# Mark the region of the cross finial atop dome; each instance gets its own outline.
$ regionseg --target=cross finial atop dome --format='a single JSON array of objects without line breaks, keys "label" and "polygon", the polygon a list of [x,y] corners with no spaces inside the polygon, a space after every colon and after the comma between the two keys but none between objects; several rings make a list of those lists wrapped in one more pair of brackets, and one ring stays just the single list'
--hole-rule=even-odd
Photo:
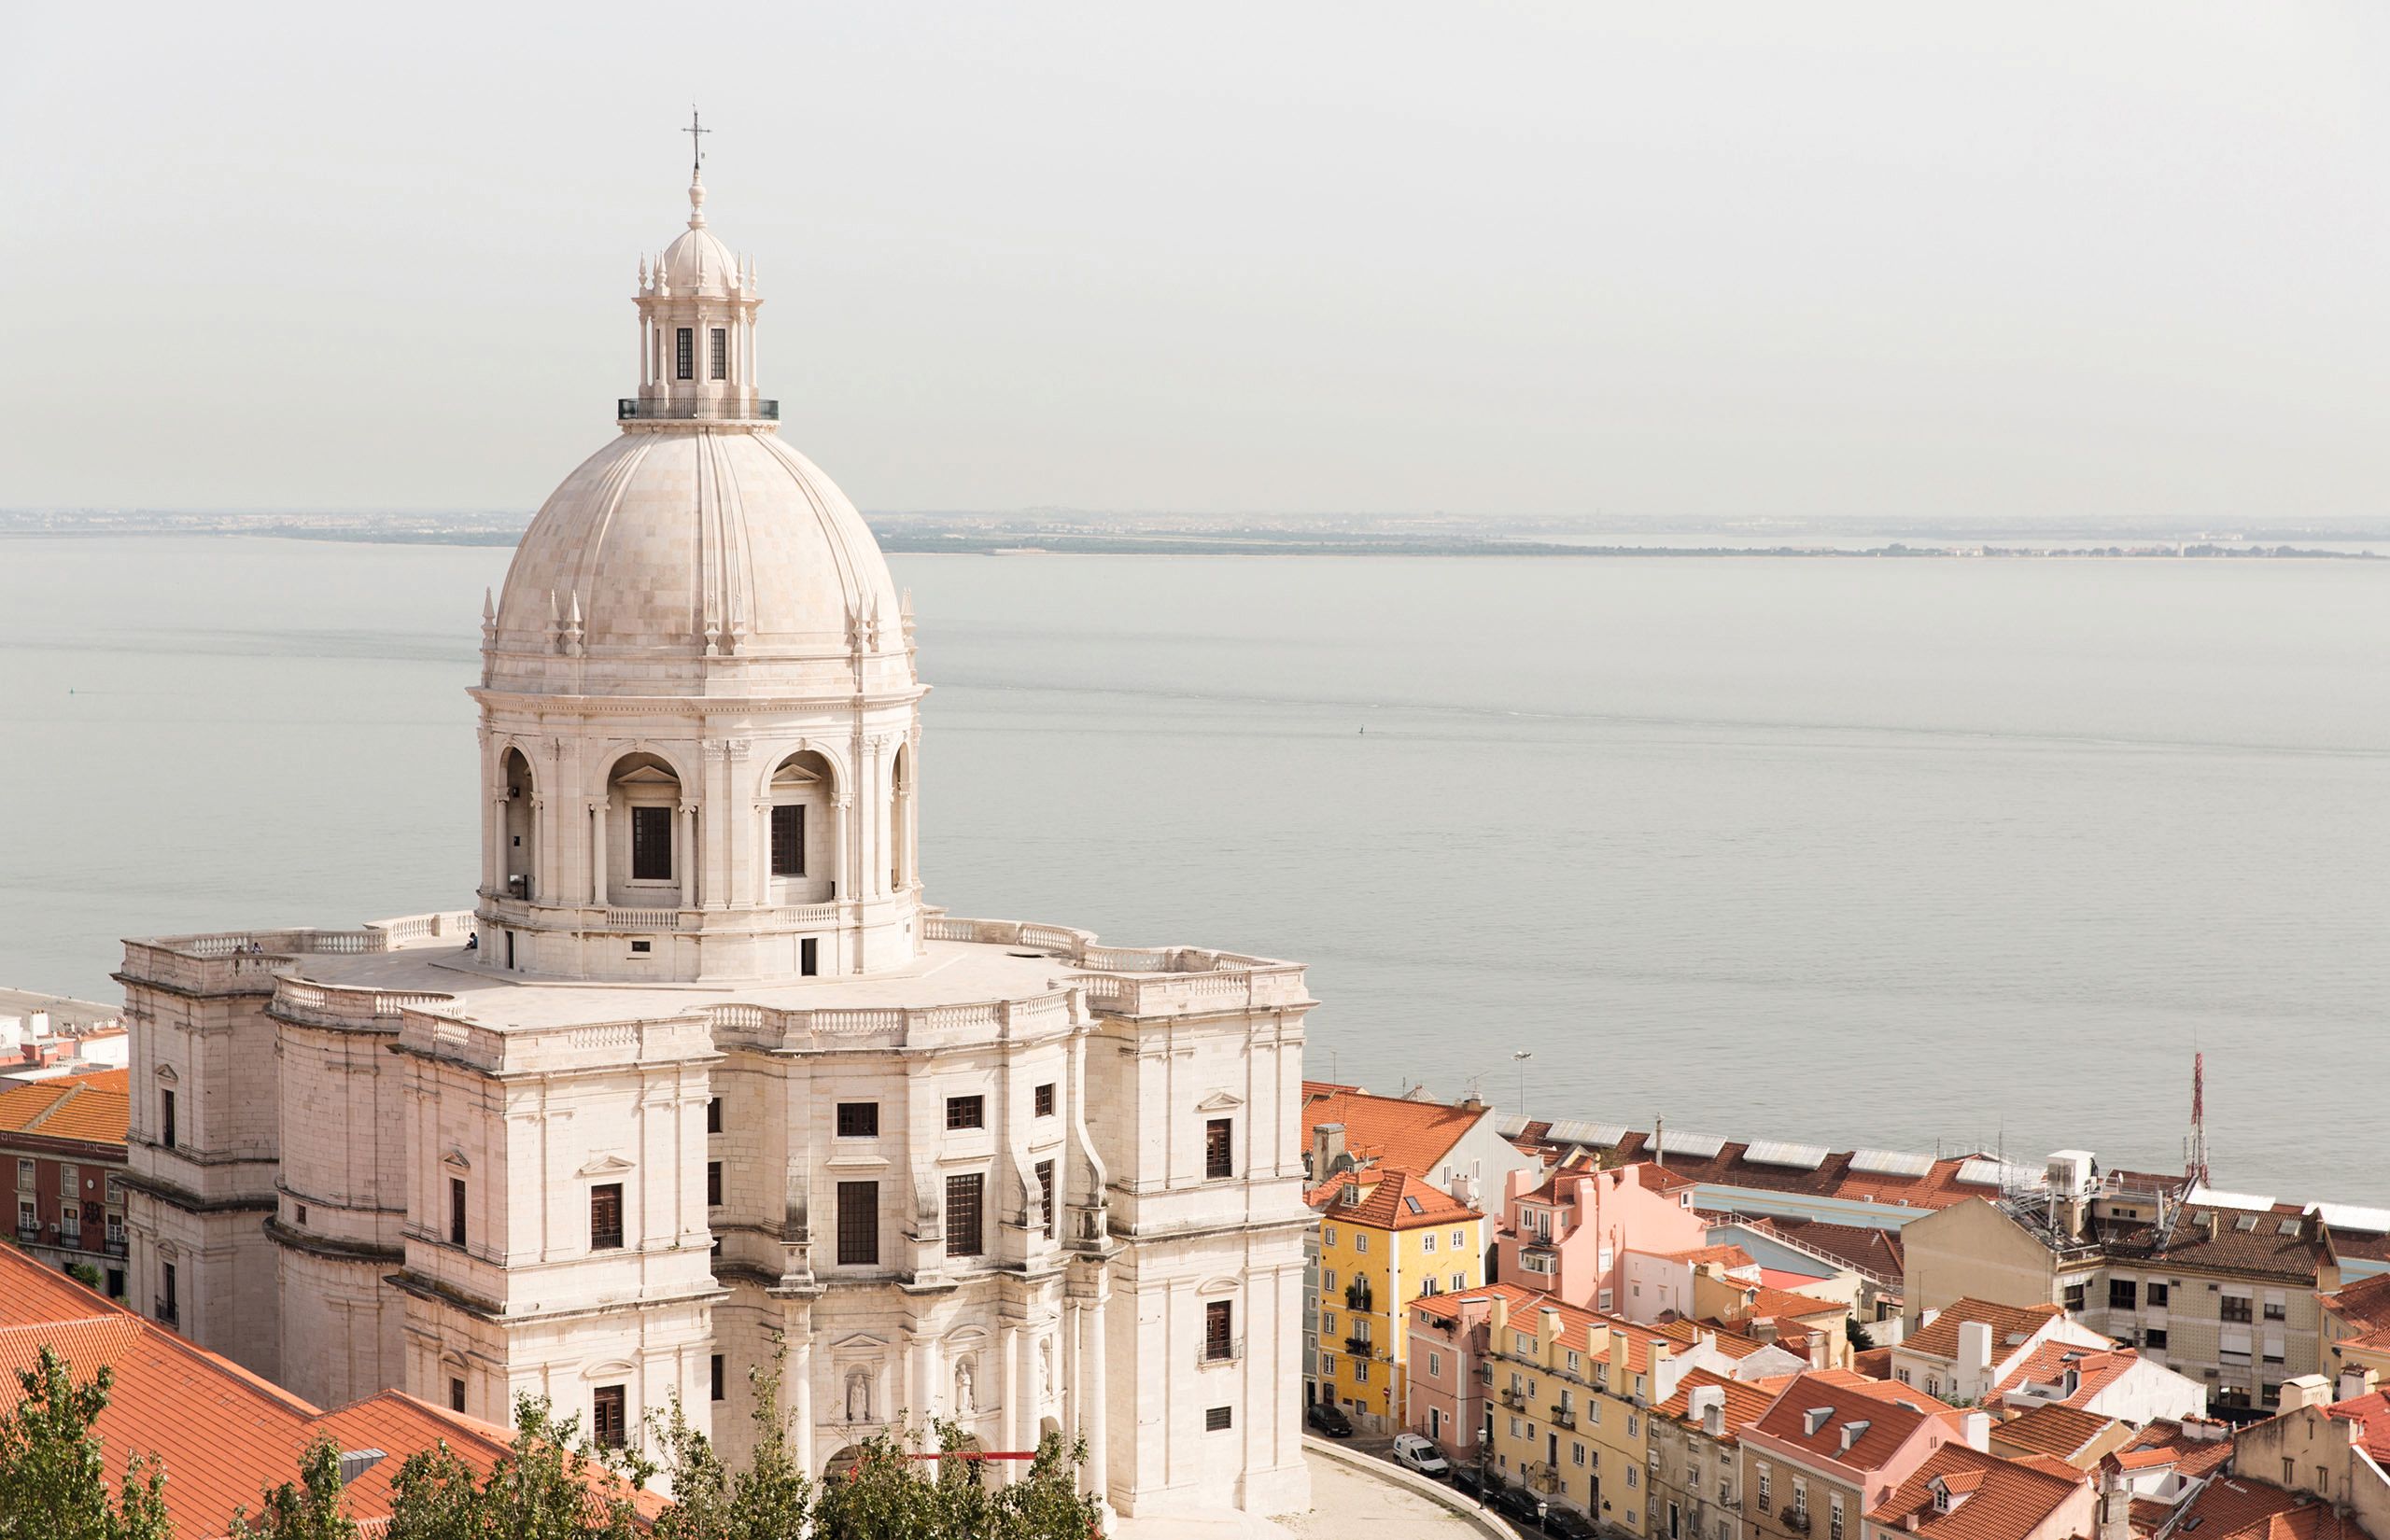
[{"label": "cross finial atop dome", "polygon": [[693,150],[692,179],[689,190],[691,207],[690,229],[702,228],[705,222],[702,207],[705,194],[701,177],[702,148],[700,135],[714,132],[702,128],[697,109],[693,104],[691,126],[682,132],[691,134]]}]

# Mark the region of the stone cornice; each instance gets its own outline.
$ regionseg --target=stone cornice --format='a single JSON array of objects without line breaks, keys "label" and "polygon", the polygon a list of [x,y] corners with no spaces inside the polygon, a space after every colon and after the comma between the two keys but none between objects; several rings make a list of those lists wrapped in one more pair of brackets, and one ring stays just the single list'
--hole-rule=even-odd
[{"label": "stone cornice", "polygon": [[263,1232],[280,1246],[326,1259],[383,1264],[397,1264],[404,1261],[404,1249],[314,1235],[284,1224],[274,1215],[263,1221]]}]

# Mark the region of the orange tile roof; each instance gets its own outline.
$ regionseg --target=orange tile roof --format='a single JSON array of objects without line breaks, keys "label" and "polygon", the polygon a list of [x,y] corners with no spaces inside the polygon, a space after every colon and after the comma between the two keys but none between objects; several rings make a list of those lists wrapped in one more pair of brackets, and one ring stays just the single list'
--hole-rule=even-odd
[{"label": "orange tile roof", "polygon": [[[2087,1485],[2084,1474],[2060,1466],[2064,1476],[2042,1465],[2002,1458],[1953,1442],[1936,1450],[1868,1515],[1870,1520],[1892,1529],[1906,1529],[1926,1540],[2021,1540],[2051,1517]],[[1941,1512],[1934,1489],[1937,1483],[1959,1500]]]},{"label": "orange tile roof", "polygon": [[2102,1463],[2127,1470],[2148,1470],[2172,1463],[2184,1477],[2198,1479],[2225,1465],[2235,1449],[2227,1430],[2217,1423],[2204,1424],[2217,1435],[2210,1438],[2196,1437],[2181,1421],[2154,1421],[2103,1459]]},{"label": "orange tile roof", "polygon": [[2360,1336],[2368,1336],[2390,1328],[2390,1271],[2368,1277],[2319,1296],[2319,1303],[2348,1324]]},{"label": "orange tile roof", "polygon": [[[1907,1443],[1924,1422],[1949,1410],[1943,1403],[1904,1386],[1866,1380],[1847,1371],[1811,1371],[1794,1377],[1754,1427],[1770,1438],[1821,1458],[1867,1471],[1879,1467]],[[1842,1448],[1843,1429],[1863,1422],[1867,1425],[1849,1450]],[[1817,1408],[1831,1414],[1812,1431],[1808,1427],[1808,1413]]]},{"label": "orange tile roof", "polygon": [[[259,1509],[264,1489],[296,1479],[301,1453],[319,1435],[333,1437],[344,1449],[379,1448],[387,1457],[348,1488],[347,1511],[370,1531],[388,1516],[389,1483],[407,1456],[443,1438],[468,1464],[485,1473],[508,1444],[509,1433],[390,1391],[328,1413],[12,1250],[0,1247],[0,1416],[13,1410],[22,1394],[15,1372],[33,1366],[45,1344],[57,1350],[79,1382],[107,1365],[113,1374],[108,1404],[95,1423],[105,1468],[113,1475],[134,1452],[161,1456],[167,1473],[166,1501],[171,1519],[184,1540],[205,1540],[225,1533],[234,1508]],[[664,1505],[653,1493],[634,1499],[650,1518]]]},{"label": "orange tile roof", "polygon": [[2027,1384],[2057,1386],[2070,1369],[2079,1377],[2076,1390],[2057,1404],[2079,1409],[2140,1363],[2139,1351],[2129,1348],[2104,1350],[2060,1341],[2046,1341],[2034,1349],[1996,1388],[1996,1393],[2003,1397],[2023,1389]]},{"label": "orange tile roof", "polygon": [[[1479,1220],[1483,1214],[1407,1170],[1391,1169],[1334,1180],[1313,1190],[1326,1200],[1322,1211],[1324,1219],[1381,1230],[1402,1231]],[[1358,1189],[1357,1201],[1347,1201],[1343,1196],[1347,1189]]]},{"label": "orange tile roof", "polygon": [[1850,1313],[1849,1307],[1842,1302],[1761,1285],[1750,1291],[1749,1318],[1764,1320],[1784,1317],[1802,1319],[1821,1315],[1845,1318]]},{"label": "orange tile roof", "polygon": [[1772,1404],[1784,1380],[1780,1379],[1763,1385],[1728,1379],[1704,1369],[1690,1369],[1680,1378],[1675,1393],[1653,1408],[1654,1413],[1698,1424],[1690,1412],[1690,1393],[1696,1388],[1718,1388],[1723,1392],[1723,1440],[1734,1442],[1741,1430],[1757,1421]]},{"label": "orange tile roof", "polygon": [[2390,1393],[2377,1392],[2333,1403],[2323,1408],[2326,1416],[2333,1421],[2354,1423],[2355,1432],[2355,1442],[2378,1462],[2390,1461]]},{"label": "orange tile roof", "polygon": [[1433,1171],[1460,1138],[1491,1114],[1490,1111],[1371,1094],[1352,1087],[1305,1082],[1302,1128],[1306,1150],[1310,1147],[1314,1130],[1320,1124],[1343,1124],[1346,1150],[1359,1165],[1375,1163],[1413,1172]]},{"label": "orange tile roof", "polygon": [[1959,1328],[1962,1323],[1980,1323],[1991,1325],[1991,1348],[1995,1363],[2064,1312],[2056,1304],[2021,1308],[1965,1297],[1945,1308],[1934,1320],[1899,1344],[1903,1349],[1925,1356],[1955,1361],[1958,1351]]},{"label": "orange tile roof", "polygon": [[2182,1534],[2198,1528],[2200,1540],[2355,1540],[2364,1533],[2352,1521],[2341,1518],[2328,1507],[2276,1488],[2221,1475],[2204,1484],[2185,1508],[2174,1533]]},{"label": "orange tile roof", "polygon": [[2068,1461],[2078,1455],[2113,1424],[2114,1420],[2062,1405],[2042,1405],[2032,1408],[2012,1419],[1993,1424],[1989,1432],[1993,1441],[2024,1451],[2038,1452]]},{"label": "orange tile roof", "polygon": [[1655,1255],[1662,1260],[1695,1265],[1712,1262],[1722,1263],[1729,1269],[1757,1266],[1755,1259],[1740,1245],[1729,1243],[1703,1247],[1667,1253],[1642,1253]]},{"label": "orange tile roof", "polygon": [[23,1084],[0,1092],[0,1137],[11,1133],[111,1145],[120,1152],[126,1146],[129,1096],[123,1087],[127,1072],[116,1071]]}]

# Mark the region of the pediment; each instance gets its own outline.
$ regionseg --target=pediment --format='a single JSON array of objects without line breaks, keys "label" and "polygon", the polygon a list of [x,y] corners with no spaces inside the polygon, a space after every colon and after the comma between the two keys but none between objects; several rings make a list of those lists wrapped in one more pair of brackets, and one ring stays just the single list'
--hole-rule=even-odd
[{"label": "pediment", "polygon": [[825,778],[816,772],[801,764],[788,763],[780,767],[773,776],[771,785],[776,789],[808,789],[822,785]]},{"label": "pediment", "polygon": [[1216,1090],[1197,1103],[1197,1110],[1201,1112],[1220,1112],[1238,1108],[1244,1105],[1243,1099],[1226,1090]]},{"label": "pediment", "polygon": [[833,1341],[830,1345],[834,1351],[883,1351],[891,1345],[890,1340],[864,1332],[857,1332]]},{"label": "pediment", "polygon": [[651,764],[640,766],[614,777],[616,785],[678,788],[679,778],[663,768]]},{"label": "pediment", "polygon": [[170,1084],[178,1082],[179,1076],[171,1064],[161,1063],[157,1067],[155,1072],[157,1080]]},{"label": "pediment", "polygon": [[1211,1296],[1236,1293],[1241,1287],[1240,1280],[1230,1277],[1221,1277],[1210,1281],[1200,1286],[1197,1292],[1199,1295]]},{"label": "pediment", "polygon": [[471,1168],[470,1160],[461,1151],[452,1148],[443,1156],[442,1165],[461,1171],[470,1171]]},{"label": "pediment", "polygon": [[630,1171],[635,1169],[632,1163],[619,1155],[609,1153],[596,1155],[582,1165],[576,1171],[577,1176],[585,1177],[618,1174]]}]

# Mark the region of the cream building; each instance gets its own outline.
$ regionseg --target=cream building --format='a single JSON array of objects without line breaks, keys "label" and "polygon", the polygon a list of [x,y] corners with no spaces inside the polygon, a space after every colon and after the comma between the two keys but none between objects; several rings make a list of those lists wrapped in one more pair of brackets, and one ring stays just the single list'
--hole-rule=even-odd
[{"label": "cream building", "polygon": [[786,1407],[817,1470],[903,1413],[957,1418],[987,1449],[1031,1449],[1045,1430],[1086,1437],[1093,1485],[1129,1522],[1290,1512],[1308,1505],[1300,1439],[1304,974],[1300,965],[1187,948],[1120,949],[1062,926],[950,917],[924,903],[918,850],[922,702],[910,615],[864,521],[828,477],[779,437],[777,403],[758,394],[756,272],[709,230],[695,178],[687,230],[639,273],[639,381],[612,441],[570,474],[540,511],[482,621],[481,861],[473,908],[337,931],[237,932],[128,942],[122,973],[134,1039],[130,1223],[133,1297],[199,1341],[324,1405],[390,1386],[499,1421],[526,1391],[628,1439],[674,1395],[734,1453],[747,1442],[748,1370],[790,1343]]}]

